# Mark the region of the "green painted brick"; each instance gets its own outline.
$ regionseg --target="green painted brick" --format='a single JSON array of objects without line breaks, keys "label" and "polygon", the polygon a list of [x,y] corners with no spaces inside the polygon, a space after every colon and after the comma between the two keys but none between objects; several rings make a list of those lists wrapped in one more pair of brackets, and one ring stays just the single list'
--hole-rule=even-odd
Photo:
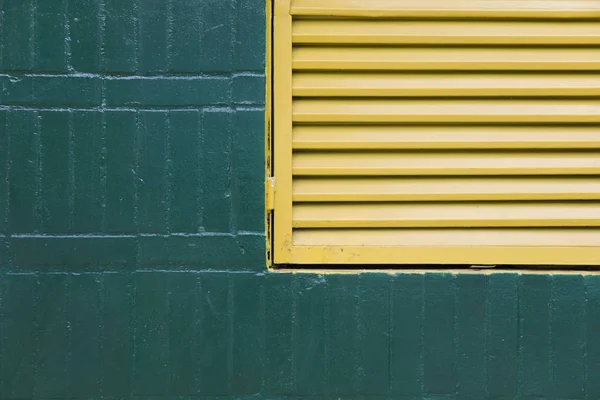
[{"label": "green painted brick", "polygon": [[199,391],[199,360],[202,355],[198,351],[198,336],[201,329],[200,320],[200,304],[201,298],[200,275],[196,273],[187,273],[178,272],[163,275],[166,281],[168,293],[168,339],[169,343],[168,362],[168,393],[177,393],[183,395],[193,395]]},{"label": "green painted brick", "polygon": [[200,162],[200,116],[198,111],[194,110],[187,111],[173,111],[169,113],[171,139],[169,161],[171,165],[170,184],[170,199],[169,222],[172,232],[183,233],[198,233],[202,228],[201,201],[202,190],[201,179],[202,174]]},{"label": "green painted brick", "polygon": [[582,275],[552,276],[552,300],[550,305],[551,309],[551,329],[550,333],[552,372],[552,392],[556,397],[569,398],[582,398],[585,394],[585,284]]},{"label": "green painted brick", "polygon": [[231,343],[232,347],[232,364],[231,391],[232,395],[247,395],[260,393],[261,387],[264,347],[264,315],[263,310],[264,306],[263,275],[245,274],[230,274],[231,283],[233,308],[231,317],[233,322]]},{"label": "green painted brick", "polygon": [[33,34],[34,30],[34,0],[4,0],[0,5],[0,10],[2,11],[1,42],[2,51],[1,68],[5,70],[31,70],[34,66],[34,38]]},{"label": "green painted brick", "polygon": [[298,395],[307,396],[325,396],[328,392],[327,349],[326,345],[327,319],[324,310],[327,303],[328,291],[328,283],[325,275],[307,274],[299,274],[291,278],[295,281],[294,286],[296,290],[295,307],[294,341],[292,345],[294,357],[296,386],[295,391]]},{"label": "green painted brick", "polygon": [[424,275],[418,274],[401,274],[392,276],[392,284],[390,319],[391,323],[390,330],[391,385],[392,395],[397,396],[413,397],[420,396],[423,392],[423,359],[424,297]]},{"label": "green painted brick", "polygon": [[245,74],[241,75],[233,76],[232,83],[233,88],[232,91],[232,99],[234,103],[241,104],[260,105],[264,105],[265,101],[265,76],[261,74]]},{"label": "green painted brick", "polygon": [[94,111],[73,111],[71,123],[73,161],[72,159],[73,177],[73,218],[71,230],[76,234],[89,233],[98,233],[102,231],[105,208],[105,194],[104,174],[105,167],[103,151],[103,127],[102,113]]},{"label": "green painted brick", "polygon": [[232,294],[230,290],[230,274],[216,273],[207,273],[201,275],[200,321],[197,352],[199,359],[199,366],[198,370],[200,390],[196,393],[203,395],[217,395],[222,396],[230,394],[230,383],[232,375],[232,367],[233,349],[230,345],[232,338],[234,321],[232,312],[233,304]]},{"label": "green painted brick", "polygon": [[262,392],[277,396],[293,393],[294,387],[294,355],[292,346],[293,340],[292,334],[293,328],[294,301],[293,280],[289,276],[277,274],[267,274],[264,281],[265,301],[265,347],[262,388]]},{"label": "green painted brick", "polygon": [[218,270],[263,270],[265,266],[265,237],[260,235],[242,235],[238,236],[213,234],[201,234],[197,235],[149,236],[142,237],[138,239],[140,246],[140,264],[145,267],[154,268],[170,267],[183,268],[187,270],[213,269]]},{"label": "green painted brick", "polygon": [[0,99],[4,104],[21,106],[59,108],[70,107],[84,107],[99,106],[101,102],[101,82],[99,78],[86,76],[75,76],[69,77],[63,75],[59,76],[15,76],[14,78],[0,77],[4,89]]},{"label": "green painted brick", "polygon": [[131,237],[97,236],[68,236],[64,237],[42,236],[26,237],[12,237],[11,243],[14,270],[25,271],[33,271],[37,270],[50,271],[70,271],[101,270],[130,267],[135,264],[136,256],[135,239]]},{"label": "green painted brick", "polygon": [[236,26],[234,66],[237,71],[264,71],[265,59],[264,55],[265,49],[265,8],[263,2],[255,0],[236,0],[235,21]]},{"label": "green painted brick", "polygon": [[39,311],[35,308],[38,279],[34,274],[2,274],[0,281],[0,295],[2,300],[0,304],[1,327],[0,336],[0,397],[6,399],[30,398],[33,396],[35,363],[35,350],[37,343],[37,329],[34,322]]},{"label": "green painted brick", "polygon": [[518,307],[518,290],[519,274],[494,274],[489,277],[487,290],[486,307],[486,347],[487,351],[486,360],[487,387],[489,396],[495,398],[514,398],[518,393]]},{"label": "green painted brick", "polygon": [[583,278],[585,285],[585,294],[586,298],[584,311],[586,316],[585,337],[585,355],[586,369],[585,373],[586,383],[586,394],[588,399],[600,398],[600,379],[597,378],[600,376],[600,342],[598,339],[598,332],[600,332],[600,276],[596,275],[588,275]]},{"label": "green painted brick", "polygon": [[67,314],[69,326],[69,355],[67,360],[68,382],[64,390],[72,397],[101,397],[102,367],[101,362],[102,314],[101,310],[102,294],[102,282],[100,274],[86,274],[75,277],[71,277],[69,281],[68,301],[69,305]]},{"label": "green painted brick", "polygon": [[143,8],[140,6],[138,14],[140,38],[139,47],[139,71],[142,73],[154,73],[168,70],[169,63],[168,32],[178,28],[169,26],[169,15],[172,1],[156,0],[144,0]]},{"label": "green painted brick", "polygon": [[10,134],[8,124],[7,126],[9,112],[7,111],[0,110],[0,176],[5,179],[0,179],[0,235],[4,234],[8,232],[8,223],[7,219],[9,214],[8,205],[9,207],[9,190],[8,192],[9,184],[10,163],[9,154]]},{"label": "green painted brick", "polygon": [[129,394],[132,390],[133,345],[134,309],[133,305],[134,297],[134,282],[130,273],[108,273],[102,275],[101,280],[102,289],[101,314],[102,321],[101,334],[101,371],[102,396],[107,397],[119,398],[125,393]]},{"label": "green painted brick", "polygon": [[359,353],[358,300],[359,279],[357,275],[333,275],[328,277],[328,303],[325,309],[329,329],[325,332],[328,351],[328,394],[342,396],[360,395],[360,381],[362,377],[362,371],[357,367],[360,363]]},{"label": "green painted brick", "polygon": [[35,354],[34,364],[35,372],[34,386],[33,390],[36,395],[42,398],[58,397],[64,394],[68,373],[67,361],[69,342],[69,323],[67,319],[69,290],[69,277],[63,274],[47,275],[36,283],[36,293],[34,307],[35,311],[36,343],[34,348]]},{"label": "green painted brick", "polygon": [[231,232],[231,219],[235,216],[232,212],[231,186],[232,150],[232,124],[233,114],[228,111],[208,111],[203,113],[202,120],[202,133],[203,139],[201,151],[203,152],[201,170],[206,175],[203,179],[204,187],[202,193],[203,215],[203,225],[205,230],[211,232]]},{"label": "green painted brick", "polygon": [[178,29],[172,29],[171,36],[170,58],[171,60],[170,71],[178,73],[201,72],[201,67],[200,60],[203,55],[201,38],[203,14],[195,1],[185,0],[187,1],[172,1],[171,9],[172,21],[172,25]]},{"label": "green painted brick", "polygon": [[104,0],[104,12],[102,16],[104,19],[104,32],[102,70],[108,72],[135,72],[138,68],[139,40],[139,24],[135,6],[140,3],[136,1],[110,0]]},{"label": "green painted brick", "polygon": [[237,229],[244,231],[264,231],[264,210],[265,206],[264,189],[264,143],[256,139],[257,132],[262,132],[264,128],[264,111],[239,110],[235,114],[234,118],[232,163],[235,169],[233,192],[234,207],[233,215],[237,216],[235,223]]},{"label": "green painted brick", "polygon": [[487,281],[487,277],[483,275],[456,275],[456,293],[455,360],[458,385],[458,399],[478,399],[485,398],[486,394],[485,359],[486,353],[485,328],[485,317],[486,309],[485,304]]},{"label": "green painted brick", "polygon": [[170,195],[167,181],[168,177],[167,153],[170,140],[170,136],[168,118],[165,112],[144,111],[138,113],[139,125],[137,140],[138,193],[137,220],[139,232],[144,233],[167,233],[168,198]]},{"label": "green painted brick", "polygon": [[200,40],[199,67],[201,71],[208,72],[217,72],[230,71],[232,67],[233,39],[234,39],[233,18],[235,8],[235,0],[206,0],[197,3],[198,11],[201,16],[200,27]]},{"label": "green painted brick", "polygon": [[96,72],[100,71],[102,38],[104,34],[111,34],[102,30],[102,20],[107,16],[102,12],[101,5],[106,4],[101,0],[67,0],[67,15],[69,26],[70,39],[69,44],[70,50],[71,66],[75,71],[84,72]]},{"label": "green painted brick", "polygon": [[113,234],[123,234],[136,232],[135,218],[136,196],[138,182],[137,167],[136,141],[138,126],[138,115],[134,112],[126,111],[120,112],[104,112],[103,117],[103,129],[106,163],[106,220],[105,232]]},{"label": "green painted brick", "polygon": [[39,124],[37,112],[11,110],[7,112],[6,131],[9,136],[10,170],[8,175],[9,195],[9,205],[8,228],[11,233],[30,233],[36,231],[36,223],[39,163]]},{"label": "green painted brick", "polygon": [[106,104],[111,107],[178,107],[222,105],[229,101],[228,80],[220,77],[166,77],[162,78],[134,77],[126,78],[113,78],[106,81]]},{"label": "green painted brick", "polygon": [[389,326],[391,278],[388,274],[361,274],[359,278],[358,301],[358,316],[359,320],[358,339],[358,347],[360,371],[360,385],[359,393],[363,395],[375,395],[384,396],[389,394],[390,388],[390,365],[389,360],[390,344],[389,335],[387,331]]},{"label": "green painted brick", "polygon": [[521,386],[519,392],[526,396],[537,396],[541,397],[550,396],[554,393],[550,385],[551,381],[550,370],[551,372],[550,346],[551,278],[547,275],[524,275],[520,278],[519,287],[519,325],[520,378]]},{"label": "green painted brick", "polygon": [[67,31],[64,14],[65,10],[65,3],[61,1],[35,1],[35,14],[34,18],[35,24],[34,51],[35,69],[39,71],[56,71],[61,72],[67,70]]},{"label": "green painted brick", "polygon": [[134,394],[139,396],[156,395],[168,395],[169,359],[169,326],[168,322],[169,308],[167,285],[167,275],[163,273],[149,272],[147,273],[137,273],[134,278],[134,298],[135,304],[134,313],[135,317],[133,331],[134,336],[133,387]]},{"label": "green painted brick", "polygon": [[41,136],[40,172],[41,176],[39,214],[40,213],[39,232],[53,234],[64,233],[70,231],[71,209],[68,200],[72,191],[70,180],[71,169],[69,157],[69,149],[71,130],[71,116],[69,112],[40,112],[39,117]]},{"label": "green painted brick", "polygon": [[424,297],[423,353],[424,371],[423,382],[425,394],[442,394],[455,392],[457,388],[456,370],[454,350],[455,344],[456,282],[456,276],[451,274],[441,274],[427,273],[424,278]]}]

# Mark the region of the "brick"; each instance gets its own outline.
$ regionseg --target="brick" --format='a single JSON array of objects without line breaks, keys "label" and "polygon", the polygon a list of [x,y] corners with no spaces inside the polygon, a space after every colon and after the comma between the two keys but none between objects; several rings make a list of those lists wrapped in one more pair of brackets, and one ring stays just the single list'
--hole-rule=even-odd
[{"label": "brick", "polygon": [[598,339],[598,332],[600,332],[600,276],[596,275],[584,275],[586,300],[585,307],[585,314],[586,318],[585,325],[585,351],[586,371],[585,375],[586,381],[586,394],[589,399],[600,398],[600,379],[597,378],[600,376],[600,342]]},{"label": "brick", "polygon": [[201,192],[200,147],[200,117],[197,111],[191,110],[189,111],[173,111],[169,113],[171,139],[169,159],[171,163],[170,190],[171,206],[169,216],[169,221],[172,232],[183,233],[198,233],[202,225],[200,205]]},{"label": "brick", "polygon": [[0,293],[2,300],[0,304],[1,325],[0,338],[0,397],[4,399],[29,398],[33,397],[34,379],[34,350],[38,333],[35,327],[36,310],[34,306],[34,300],[36,296],[37,277],[31,274],[21,275],[3,274],[0,283]]},{"label": "brick", "polygon": [[231,294],[229,290],[230,282],[229,274],[217,273],[206,273],[201,275],[200,327],[198,347],[200,386],[198,395],[215,395],[224,396],[230,394],[230,367],[232,360],[232,356],[229,345],[232,339],[232,330],[234,324],[230,299]]},{"label": "brick", "polygon": [[164,77],[162,78],[139,78],[113,79],[106,81],[106,101],[108,106],[127,106],[144,108],[145,107],[181,107],[196,106],[221,105],[229,102],[228,87],[228,82],[225,78],[205,77]]},{"label": "brick", "polygon": [[456,276],[451,274],[441,274],[427,273],[424,279],[424,326],[423,335],[424,361],[424,389],[427,394],[447,394],[456,392],[457,386],[454,346],[454,323],[456,308]]},{"label": "brick", "polygon": [[146,267],[176,267],[191,270],[219,269],[224,270],[263,270],[265,266],[265,237],[258,235],[243,235],[239,236],[202,234],[196,235],[163,237],[159,236],[147,236],[139,238],[140,248],[140,264]]},{"label": "brick", "polygon": [[68,232],[71,218],[71,207],[69,199],[71,194],[69,149],[70,143],[70,112],[40,112],[39,117],[41,132],[41,181],[40,232],[55,234]]},{"label": "brick", "polygon": [[12,243],[13,263],[15,268],[19,270],[35,270],[42,267],[46,269],[79,271],[84,270],[94,270],[130,266],[135,263],[135,239],[131,237],[97,237],[75,236],[73,237],[12,237]]},{"label": "brick", "polygon": [[167,275],[159,272],[144,272],[135,274],[134,279],[135,292],[134,349],[134,377],[133,386],[134,394],[139,396],[154,395],[166,395],[168,390],[169,350],[169,332],[168,317],[169,309],[167,289]]},{"label": "brick", "polygon": [[171,1],[157,0],[145,0],[143,6],[139,9],[140,55],[139,71],[143,73],[167,71],[169,62],[168,32],[173,27],[169,27],[168,19],[171,6]]},{"label": "brick", "polygon": [[36,231],[36,214],[37,206],[36,201],[38,188],[37,183],[37,178],[39,166],[39,131],[38,114],[33,111],[8,111],[6,130],[9,136],[10,146],[10,159],[11,165],[9,177],[9,209],[8,228],[11,233],[30,233]]},{"label": "brick", "polygon": [[517,395],[518,385],[518,298],[517,300],[519,275],[515,274],[493,274],[488,279],[488,284],[486,304],[487,316],[486,353],[486,368],[488,393],[490,397],[499,398],[512,398]]},{"label": "brick", "polygon": [[201,40],[201,23],[203,15],[200,8],[197,3],[192,2],[172,1],[172,25],[177,28],[172,30],[171,51],[171,62],[170,71],[178,73],[182,73],[201,72],[201,66],[200,61],[203,54]]},{"label": "brick", "polygon": [[232,214],[231,183],[232,134],[231,129],[233,115],[229,112],[218,112],[210,111],[203,113],[202,124],[203,147],[202,170],[207,175],[203,180],[204,185],[202,202],[203,206],[203,214],[204,230],[211,232],[231,232],[231,218],[237,216]]},{"label": "brick", "polygon": [[[0,176],[4,177],[0,181],[0,235],[8,232],[8,220],[9,178],[10,169],[9,158],[9,151],[10,135],[9,128],[7,124],[9,111],[0,110]],[[2,253],[0,250],[0,259]]]},{"label": "brick", "polygon": [[358,303],[359,326],[358,337],[359,359],[358,366],[362,372],[360,394],[385,396],[389,394],[390,384],[389,378],[390,374],[389,351],[390,351],[389,328],[391,277],[387,274],[360,274],[359,279]]},{"label": "brick", "polygon": [[220,72],[231,71],[232,67],[233,38],[233,22],[234,0],[205,0],[198,4],[198,8],[201,16],[200,49],[200,54],[199,65],[200,71],[209,72]]},{"label": "brick", "polygon": [[111,0],[104,0],[105,13],[104,13],[105,21],[103,51],[103,70],[107,72],[135,72],[138,67],[139,41],[138,29],[138,17],[134,6],[139,3],[135,1]]},{"label": "brick", "polygon": [[34,362],[35,368],[35,374],[34,393],[40,397],[60,397],[65,396],[65,383],[67,379],[67,349],[69,341],[69,332],[67,316],[68,292],[69,292],[67,275],[58,274],[54,275],[45,275],[37,281],[35,304],[36,332],[37,340],[35,350],[36,357]]},{"label": "brick", "polygon": [[424,274],[398,274],[393,277],[392,288],[391,331],[391,356],[391,384],[392,394],[396,396],[412,396],[417,398],[422,394],[423,380],[423,349],[422,342],[424,321],[423,317],[424,305]]},{"label": "brick", "polygon": [[69,44],[71,53],[71,61],[72,67],[75,71],[84,72],[96,72],[100,71],[101,39],[104,32],[101,32],[101,21],[104,16],[100,6],[102,0],[68,0],[68,17],[70,32],[70,40]]},{"label": "brick", "polygon": [[101,360],[102,394],[104,398],[109,397],[119,398],[131,392],[133,352],[133,281],[130,274],[122,273],[109,273],[102,275],[102,317],[103,325],[101,331]]},{"label": "brick", "polygon": [[167,227],[168,175],[167,154],[170,136],[166,112],[140,112],[138,116],[140,121],[137,141],[138,149],[138,196],[137,219],[140,233],[167,233]]},{"label": "brick", "polygon": [[2,45],[2,64],[1,68],[5,70],[30,70],[33,68],[34,46],[33,36],[34,28],[34,0],[4,0],[0,7],[2,11],[2,33],[0,38]]},{"label": "brick", "polygon": [[261,105],[260,106],[265,104],[265,75],[255,75],[245,74],[233,77],[232,82],[233,87],[232,94],[232,101],[237,104]]},{"label": "brick", "polygon": [[169,347],[168,372],[169,376],[168,389],[170,394],[192,395],[198,392],[199,386],[199,358],[203,356],[198,353],[198,333],[200,329],[199,321],[200,287],[200,275],[196,273],[186,273],[176,272],[164,276],[167,282],[169,311],[168,318]]},{"label": "brick", "polygon": [[69,307],[68,314],[70,326],[70,351],[68,359],[68,385],[67,389],[69,396],[78,398],[89,397],[100,397],[101,391],[102,368],[101,363],[102,316],[100,307],[102,300],[102,281],[100,275],[92,274],[70,276],[69,298]]},{"label": "brick", "polygon": [[136,139],[138,126],[136,112],[108,112],[104,114],[104,128],[106,159],[106,233],[119,234],[134,233],[136,229],[134,212],[135,208],[137,180]]},{"label": "brick", "polygon": [[14,105],[34,107],[48,107],[52,108],[75,107],[86,107],[99,106],[101,103],[101,83],[99,78],[83,76],[21,76],[11,80],[6,77],[0,77],[0,80],[4,86],[3,94],[0,98],[2,102],[8,105]]},{"label": "brick", "polygon": [[551,368],[550,353],[550,315],[551,281],[549,275],[524,275],[520,277],[519,290],[519,309],[520,349],[520,392],[527,396],[549,397],[554,394],[550,386],[551,381],[550,372]]},{"label": "brick", "polygon": [[361,369],[357,368],[359,364],[358,329],[357,324],[358,298],[357,294],[358,286],[358,275],[330,275],[328,279],[329,294],[328,299],[328,306],[325,310],[328,320],[327,344],[328,352],[328,393],[340,396],[360,395]]},{"label": "brick", "polygon": [[296,393],[301,396],[321,396],[327,394],[327,360],[326,341],[327,321],[324,308],[327,302],[328,290],[327,280],[324,275],[302,274],[297,274],[293,278],[296,291],[295,308],[294,341],[293,346],[294,350],[293,357],[296,368],[295,376],[296,380]]},{"label": "brick", "polygon": [[262,369],[264,351],[263,347],[264,327],[263,301],[264,301],[262,288],[263,276],[251,274],[231,274],[233,311],[232,353],[232,368],[231,391],[232,395],[246,395],[257,394],[261,391]]},{"label": "brick", "polygon": [[234,184],[233,188],[234,214],[236,218],[236,228],[245,231],[264,231],[265,202],[264,195],[264,182],[265,178],[264,165],[264,144],[262,132],[264,132],[264,111],[236,111],[234,119],[233,142],[233,164],[235,168]]},{"label": "brick", "polygon": [[480,399],[486,397],[485,354],[485,302],[487,277],[483,275],[456,275],[456,328],[455,332],[456,338],[456,371],[459,384],[458,389],[458,399]]},{"label": "brick", "polygon": [[237,71],[264,71],[265,65],[265,33],[266,29],[265,18],[265,9],[264,4],[255,0],[237,0],[237,4],[235,16],[236,20],[235,55],[234,66]]},{"label": "brick", "polygon": [[71,126],[72,131],[73,163],[73,219],[72,232],[77,233],[101,233],[104,218],[106,193],[104,189],[105,179],[105,170],[103,150],[103,144],[102,117],[100,112],[84,111],[73,111]]},{"label": "brick", "polygon": [[264,282],[265,298],[265,354],[263,372],[263,392],[268,393],[273,396],[293,392],[294,367],[293,363],[292,340],[293,322],[292,318],[293,312],[293,304],[292,281],[288,275],[267,274]]},{"label": "brick", "polygon": [[67,38],[67,32],[65,24],[64,11],[64,2],[40,1],[35,1],[35,69],[41,71],[57,71],[59,72],[67,70],[67,50],[66,46]]},{"label": "brick", "polygon": [[551,324],[550,339],[552,356],[551,357],[552,379],[552,394],[557,397],[566,398],[582,398],[585,394],[585,291],[584,280],[581,275],[553,275],[552,281]]}]

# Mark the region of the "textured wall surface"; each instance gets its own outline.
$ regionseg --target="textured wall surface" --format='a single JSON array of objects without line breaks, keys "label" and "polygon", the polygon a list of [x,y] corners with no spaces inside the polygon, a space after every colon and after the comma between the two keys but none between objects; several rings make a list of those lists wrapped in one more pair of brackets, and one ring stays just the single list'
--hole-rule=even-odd
[{"label": "textured wall surface", "polygon": [[155,400],[236,398],[275,399],[310,398],[327,399],[596,399],[600,396],[600,277],[572,275],[527,275],[375,274],[345,275],[275,274],[266,272],[263,219],[265,0],[0,0],[0,369],[0,399],[150,399]]}]

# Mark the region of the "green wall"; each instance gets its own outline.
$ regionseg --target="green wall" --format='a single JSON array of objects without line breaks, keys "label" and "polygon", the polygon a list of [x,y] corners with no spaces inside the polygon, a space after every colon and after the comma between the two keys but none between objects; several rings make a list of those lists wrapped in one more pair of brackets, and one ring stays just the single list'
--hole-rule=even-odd
[{"label": "green wall", "polygon": [[362,399],[600,399],[600,278],[592,275],[532,275],[374,274],[344,275],[276,274],[266,272],[263,217],[265,0],[0,0],[0,359],[0,399],[152,399]]}]

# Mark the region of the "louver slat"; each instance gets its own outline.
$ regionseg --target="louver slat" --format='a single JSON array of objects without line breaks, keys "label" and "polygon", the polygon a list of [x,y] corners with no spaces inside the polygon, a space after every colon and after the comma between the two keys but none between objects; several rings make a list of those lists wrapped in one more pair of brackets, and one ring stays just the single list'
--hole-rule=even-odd
[{"label": "louver slat", "polygon": [[370,0],[283,0],[276,2],[274,31],[274,162],[276,179],[274,261],[281,264],[457,264],[600,265],[600,24],[600,1],[508,0]]}]

